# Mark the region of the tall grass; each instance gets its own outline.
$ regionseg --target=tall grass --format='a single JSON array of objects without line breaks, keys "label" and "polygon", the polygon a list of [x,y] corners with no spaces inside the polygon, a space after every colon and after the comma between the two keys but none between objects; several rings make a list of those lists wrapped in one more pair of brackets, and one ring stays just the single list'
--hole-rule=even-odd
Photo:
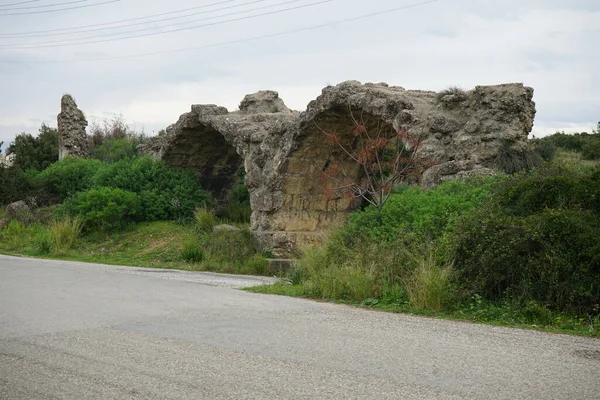
[{"label": "tall grass", "polygon": [[216,219],[214,215],[211,211],[206,208],[202,207],[203,208],[197,208],[194,213],[194,219],[195,225],[198,231],[206,233],[211,233],[213,229],[216,224]]},{"label": "tall grass", "polygon": [[414,264],[414,268],[409,272],[404,280],[404,287],[408,295],[411,306],[418,310],[425,309],[436,311],[441,311],[450,301],[454,299],[456,290],[452,278],[452,263],[444,262],[440,262],[438,255],[433,247],[429,246],[424,252],[420,252],[416,254],[411,254]]},{"label": "tall grass", "polygon": [[49,229],[52,245],[52,251],[58,254],[66,253],[74,247],[81,233],[82,227],[83,226],[82,221],[78,218],[72,219],[68,217],[63,219],[50,222]]}]

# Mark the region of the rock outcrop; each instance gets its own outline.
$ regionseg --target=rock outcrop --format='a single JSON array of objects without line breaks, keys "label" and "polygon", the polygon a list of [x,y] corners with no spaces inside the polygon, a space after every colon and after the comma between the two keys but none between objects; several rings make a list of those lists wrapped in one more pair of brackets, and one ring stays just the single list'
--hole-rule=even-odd
[{"label": "rock outcrop", "polygon": [[422,137],[421,155],[434,165],[423,174],[423,186],[429,187],[445,180],[467,176],[493,174],[495,157],[503,146],[522,148],[532,127],[535,114],[532,89],[519,84],[480,86],[468,92],[456,91],[445,95],[427,91],[413,91],[385,84],[363,84],[349,80],[334,87],[330,86],[301,113],[289,110],[275,91],[263,91],[245,97],[236,113],[215,105],[193,105],[190,112],[182,115],[177,123],[169,127],[165,136],[155,138],[141,148],[142,152],[163,159],[169,164],[195,170],[202,184],[221,201],[226,201],[229,190],[241,168],[246,171],[246,184],[250,193],[252,211],[251,228],[263,245],[279,256],[291,255],[300,245],[318,242],[329,229],[343,225],[354,206],[347,198],[330,199],[324,189],[332,183],[322,179],[322,170],[333,162],[359,179],[360,170],[344,152],[333,152],[325,145],[323,132],[336,132],[349,146],[355,118],[360,118],[367,126],[388,129],[406,129]]},{"label": "rock outcrop", "polygon": [[83,113],[78,107],[71,95],[65,93],[61,100],[61,111],[57,117],[59,145],[59,161],[68,156],[79,157],[86,157],[88,154],[88,140],[86,134],[86,128],[88,123]]}]

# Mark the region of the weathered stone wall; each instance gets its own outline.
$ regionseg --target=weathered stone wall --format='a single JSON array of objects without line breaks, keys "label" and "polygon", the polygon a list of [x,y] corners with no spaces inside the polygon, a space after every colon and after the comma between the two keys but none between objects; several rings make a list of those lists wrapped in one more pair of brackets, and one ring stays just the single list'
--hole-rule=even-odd
[{"label": "weathered stone wall", "polygon": [[343,225],[353,206],[345,199],[328,199],[324,188],[332,183],[322,179],[322,170],[331,163],[343,166],[347,172],[359,178],[359,168],[342,152],[333,152],[325,145],[323,132],[337,132],[343,140],[350,140],[350,132],[354,124],[353,118],[358,116],[371,127],[382,126],[391,129],[405,128],[422,136],[421,154],[436,165],[423,173],[422,182],[427,188],[444,180],[470,175],[492,174],[494,159],[502,146],[523,148],[533,125],[535,106],[532,100],[533,90],[520,84],[481,86],[467,92],[460,92],[441,97],[434,92],[407,90],[382,84],[363,84],[350,80],[334,87],[329,87],[301,113],[289,110],[274,91],[265,91],[246,96],[238,111],[229,113],[225,108],[212,105],[196,105],[175,124],[169,127],[165,136],[155,139],[142,148],[142,152],[164,159],[169,164],[192,168],[197,172],[202,183],[224,202],[238,167],[243,164],[253,212],[251,226],[257,237],[278,256],[290,255],[301,245],[318,242],[329,229]]},{"label": "weathered stone wall", "polygon": [[86,157],[88,154],[88,140],[86,134],[86,128],[88,123],[83,113],[78,107],[71,95],[65,93],[61,100],[61,111],[57,117],[59,145],[59,161],[68,156],[79,157]]}]

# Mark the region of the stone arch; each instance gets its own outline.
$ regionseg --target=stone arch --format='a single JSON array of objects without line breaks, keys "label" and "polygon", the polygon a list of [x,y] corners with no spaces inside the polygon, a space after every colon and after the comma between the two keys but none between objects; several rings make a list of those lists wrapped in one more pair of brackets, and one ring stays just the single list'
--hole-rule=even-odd
[{"label": "stone arch", "polygon": [[323,175],[323,170],[329,165],[335,164],[354,180],[360,180],[364,174],[361,168],[344,150],[326,144],[325,132],[330,133],[334,132],[340,137],[340,141],[346,149],[355,148],[357,139],[352,133],[356,119],[364,122],[368,128],[393,130],[392,124],[362,109],[337,104],[323,110],[302,121],[293,148],[282,167],[280,173],[283,178],[281,190],[284,204],[271,216],[281,235],[287,238],[289,249],[295,249],[305,244],[312,244],[319,241],[328,230],[344,225],[350,213],[361,204],[347,197],[331,198],[326,189],[335,187],[339,184]]},{"label": "stone arch", "polygon": [[225,139],[222,133],[209,124],[200,122],[197,118],[193,117],[180,121],[177,133],[170,142],[168,147],[164,151],[162,158],[167,164],[190,170],[196,174],[202,187],[209,192],[218,203],[223,203],[227,201],[230,191],[239,181],[240,173],[243,167],[243,158],[237,152],[235,147]]}]

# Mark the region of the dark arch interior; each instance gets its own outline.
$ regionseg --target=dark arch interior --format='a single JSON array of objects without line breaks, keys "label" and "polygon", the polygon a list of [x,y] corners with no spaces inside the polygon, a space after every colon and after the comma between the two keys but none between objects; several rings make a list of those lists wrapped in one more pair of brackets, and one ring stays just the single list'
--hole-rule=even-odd
[{"label": "dark arch interior", "polygon": [[202,187],[210,193],[218,203],[225,203],[232,188],[239,183],[243,165],[243,159],[236,151],[234,147],[226,141],[222,134],[211,127],[198,123],[196,126],[185,128],[171,145],[163,157],[166,163],[172,165],[191,170],[196,174]]}]

